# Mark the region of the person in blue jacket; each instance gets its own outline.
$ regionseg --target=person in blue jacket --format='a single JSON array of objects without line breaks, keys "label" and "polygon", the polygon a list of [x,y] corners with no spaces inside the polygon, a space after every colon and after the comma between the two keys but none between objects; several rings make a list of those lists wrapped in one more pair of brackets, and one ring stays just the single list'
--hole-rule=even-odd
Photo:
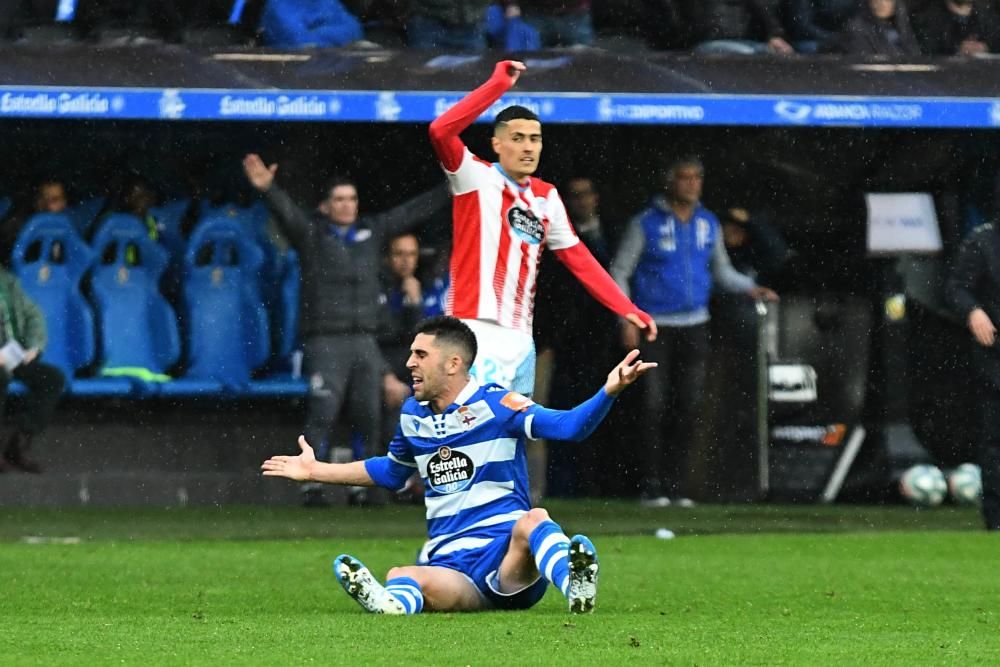
[{"label": "person in blue jacket", "polygon": [[[664,174],[665,193],[654,197],[650,205],[630,222],[611,267],[611,275],[638,307],[652,315],[662,334],[643,349],[643,356],[659,366],[646,377],[643,417],[641,503],[660,508],[672,504],[693,505],[683,494],[689,469],[688,452],[700,414],[709,352],[709,297],[714,284],[729,292],[742,292],[755,299],[777,300],[777,294],[734,269],[727,254],[716,215],[700,204],[705,170],[699,159],[691,157],[673,162]],[[623,322],[623,342],[629,350],[640,345],[638,329]]]},{"label": "person in blue jacket", "polygon": [[260,28],[265,45],[280,48],[331,47],[343,46],[364,38],[360,21],[344,7],[340,0],[268,0],[261,17]]}]

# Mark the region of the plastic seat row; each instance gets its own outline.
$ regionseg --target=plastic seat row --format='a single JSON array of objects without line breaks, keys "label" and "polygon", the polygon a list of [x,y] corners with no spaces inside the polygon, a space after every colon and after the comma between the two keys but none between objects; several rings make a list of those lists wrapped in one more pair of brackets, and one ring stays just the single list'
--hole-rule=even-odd
[{"label": "plastic seat row", "polygon": [[[26,292],[36,301],[46,316],[50,339],[43,359],[63,369],[69,379],[68,390],[72,395],[137,397],[166,396],[299,396],[306,392],[305,382],[286,373],[258,379],[255,374],[275,358],[287,357],[293,345],[298,296],[298,265],[291,251],[278,287],[283,306],[274,316],[281,333],[273,346],[270,319],[264,303],[261,270],[266,258],[250,229],[238,220],[220,216],[200,223],[186,243],[182,261],[179,316],[160,291],[159,283],[171,260],[167,248],[149,238],[148,231],[138,219],[125,215],[110,216],[101,224],[89,246],[66,215],[42,214],[30,219],[19,236],[11,260]],[[184,373],[176,379],[166,375],[183,358]],[[88,273],[89,302],[81,288]],[[76,377],[81,371],[97,369],[90,377]]]}]

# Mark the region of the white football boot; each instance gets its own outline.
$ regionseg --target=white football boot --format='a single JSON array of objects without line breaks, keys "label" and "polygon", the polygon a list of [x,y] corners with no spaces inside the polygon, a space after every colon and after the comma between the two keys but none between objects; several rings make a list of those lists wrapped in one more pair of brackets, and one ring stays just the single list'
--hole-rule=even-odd
[{"label": "white football boot", "polygon": [[371,613],[401,615],[406,613],[403,603],[390,593],[371,573],[358,559],[346,554],[342,554],[333,561],[333,570],[338,580],[346,592],[367,611]]},{"label": "white football boot", "polygon": [[571,540],[569,547],[569,577],[568,598],[569,610],[573,613],[591,613],[594,609],[597,590],[599,563],[595,547],[587,537],[582,535],[575,535]]}]

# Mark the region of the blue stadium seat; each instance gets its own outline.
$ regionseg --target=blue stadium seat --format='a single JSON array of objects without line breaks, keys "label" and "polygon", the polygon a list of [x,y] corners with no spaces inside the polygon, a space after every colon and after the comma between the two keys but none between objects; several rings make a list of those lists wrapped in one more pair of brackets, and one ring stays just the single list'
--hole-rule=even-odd
[{"label": "blue stadium seat", "polygon": [[211,225],[220,219],[238,222],[243,225],[244,233],[257,243],[263,254],[264,260],[261,269],[256,272],[256,285],[267,312],[272,336],[272,355],[268,368],[286,368],[297,337],[298,298],[298,284],[300,276],[297,254],[290,250],[283,253],[276,247],[268,233],[268,224],[271,214],[264,202],[258,200],[249,206],[240,206],[234,203],[211,204],[203,202],[200,209],[200,218],[196,229],[204,225]]},{"label": "blue stadium seat", "polygon": [[43,213],[30,218],[20,232],[12,254],[13,267],[26,292],[39,306],[46,318],[48,338],[44,359],[61,369],[69,380],[66,390],[73,395],[126,395],[132,392],[131,383],[118,380],[112,381],[74,377],[77,372],[92,362],[96,347],[94,316],[90,305],[84,298],[80,289],[81,280],[90,268],[94,258],[93,252],[80,237],[67,215]]},{"label": "blue stadium seat", "polygon": [[180,357],[180,338],[176,315],[159,290],[160,279],[168,264],[167,251],[149,238],[148,231],[139,219],[127,214],[114,214],[104,220],[94,236],[93,245],[99,259],[93,270],[91,285],[100,327],[101,373],[130,381],[138,396],[157,394],[167,371]]},{"label": "blue stadium seat", "polygon": [[184,308],[188,339],[188,362],[186,376],[162,388],[167,393],[189,395],[216,392],[231,395],[244,395],[250,393],[253,372],[267,361],[270,351],[270,337],[267,317],[256,281],[257,274],[264,260],[261,250],[248,234],[243,222],[227,218],[217,218],[199,224],[192,234],[185,257]]},{"label": "blue stadium seat", "polygon": [[136,216],[125,213],[112,213],[105,217],[94,232],[90,245],[97,250],[105,250],[113,240],[120,239],[129,240],[138,235],[148,236],[148,231],[144,223]]},{"label": "blue stadium seat", "polygon": [[89,199],[82,201],[66,209],[66,212],[70,218],[80,236],[84,238],[88,237],[92,227],[99,214],[104,207],[106,200],[104,197],[94,197]]},{"label": "blue stadium seat", "polygon": [[279,300],[275,309],[276,316],[271,319],[275,325],[276,355],[283,359],[288,357],[296,347],[297,343],[301,273],[297,252],[293,250],[288,250],[285,255],[283,263],[283,273],[280,284]]}]

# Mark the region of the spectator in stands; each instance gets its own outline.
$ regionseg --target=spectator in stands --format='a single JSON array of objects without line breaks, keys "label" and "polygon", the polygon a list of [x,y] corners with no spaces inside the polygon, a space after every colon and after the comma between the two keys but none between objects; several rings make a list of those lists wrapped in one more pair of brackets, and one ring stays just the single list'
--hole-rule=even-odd
[{"label": "spectator in stands", "polygon": [[[631,221],[612,264],[611,274],[642,310],[651,313],[661,333],[654,342],[644,344],[641,358],[660,364],[646,380],[642,457],[642,503],[656,507],[666,506],[686,489],[689,451],[701,413],[709,351],[708,302],[713,283],[729,292],[741,292],[755,299],[777,300],[777,294],[734,269],[726,252],[716,216],[700,203],[705,169],[697,158],[684,158],[671,164],[664,175],[664,194],[654,196],[651,205]],[[639,346],[639,331],[632,325],[622,325],[623,343],[629,350]],[[676,503],[689,506],[690,501],[682,497]],[[667,428],[668,415],[672,424]]]},{"label": "spectator in stands", "polygon": [[74,21],[90,37],[105,45],[135,44],[150,42],[179,42],[184,19],[177,2],[170,0],[78,0]]},{"label": "spectator in stands", "polygon": [[141,176],[134,175],[125,180],[110,207],[112,211],[126,213],[135,217],[141,221],[146,228],[150,239],[155,241],[160,239],[162,230],[160,224],[152,214],[151,209],[157,204],[158,194],[150,182]]},{"label": "spectator in stands", "polygon": [[[389,368],[397,380],[396,387],[402,387],[405,391],[386,391],[384,397],[383,434],[393,433],[398,422],[402,403],[410,396],[409,385],[411,374],[405,363],[410,355],[410,343],[419,322],[428,316],[425,300],[425,289],[418,275],[421,251],[417,237],[410,232],[396,237],[390,241],[387,258],[387,274],[384,281],[384,295],[387,318],[378,335],[380,348]],[[414,500],[420,496],[420,475],[415,475],[408,481],[405,490],[399,494],[400,498]]]},{"label": "spectator in stands", "polygon": [[782,0],[781,10],[784,27],[796,51],[802,53],[817,53],[823,45],[833,40],[849,20],[857,14],[860,6],[858,0]]},{"label": "spectator in stands", "polygon": [[422,49],[451,49],[470,52],[478,52],[486,49],[485,22],[486,11],[492,0],[410,0],[410,12],[406,28],[408,45],[413,48]]},{"label": "spectator in stands", "polygon": [[68,198],[65,185],[60,181],[56,179],[45,179],[38,184],[35,193],[35,212],[60,213],[66,210],[68,206]]},{"label": "spectator in stands", "polygon": [[388,274],[385,279],[384,295],[388,317],[388,322],[378,334],[382,351],[396,377],[406,382],[411,375],[405,365],[409,354],[409,345],[418,322],[424,318],[424,289],[417,275],[420,256],[420,246],[417,237],[410,232],[393,238],[390,242],[387,260]]},{"label": "spectator in stands", "polygon": [[912,31],[906,8],[901,0],[867,0],[858,14],[846,24],[844,28],[829,46],[830,50],[852,55],[900,57],[920,54],[920,48]]},{"label": "spectator in stands", "polygon": [[[267,165],[253,153],[244,159],[244,170],[251,185],[263,194],[282,232],[299,253],[302,270],[302,285],[300,329],[304,348],[304,370],[310,384],[304,433],[312,442],[324,442],[346,399],[352,428],[363,436],[365,456],[372,456],[380,445],[380,416],[383,392],[404,391],[381,356],[375,336],[380,324],[380,268],[384,241],[420,224],[449,201],[447,188],[441,185],[377,216],[360,217],[357,187],[344,177],[331,180],[317,214],[310,215],[297,205],[285,191],[274,183],[277,164]],[[360,505],[366,501],[364,488],[353,489],[352,500]],[[316,488],[306,488],[306,504],[315,503]]]},{"label": "spectator in stands", "polygon": [[0,462],[0,472],[17,471],[32,473],[41,472],[41,467],[28,456],[33,439],[49,425],[65,383],[64,375],[59,369],[40,360],[40,355],[46,344],[46,329],[44,317],[38,307],[25,293],[16,277],[0,269],[0,406],[4,403],[11,380],[18,380],[26,386],[27,392],[22,410],[14,418],[14,430],[6,442]]},{"label": "spectator in stands", "polygon": [[979,390],[976,395],[980,413],[979,428],[979,461],[982,477],[982,512],[987,530],[1000,530],[1000,350],[997,345],[997,324],[1000,320],[1000,238],[997,226],[992,224],[982,226],[972,232],[961,245],[946,287],[946,297],[954,313],[966,324],[974,340],[972,362]]},{"label": "spectator in stands", "polygon": [[765,284],[772,284],[788,259],[789,247],[781,234],[762,214],[752,215],[748,209],[741,207],[729,207],[722,218],[722,231],[725,248],[735,269]]},{"label": "spectator in stands", "polygon": [[[602,377],[601,369],[615,356],[616,316],[590,297],[579,282],[570,276],[566,268],[551,255],[545,255],[539,274],[535,326],[540,359],[551,359],[551,376],[547,384],[549,389],[545,404],[562,409],[572,407],[589,397],[592,388]],[[600,494],[599,457],[602,430],[598,430],[592,437],[571,447],[555,446],[548,448],[548,494],[560,496]],[[580,239],[604,269],[610,265],[611,256],[599,210],[600,198],[595,182],[583,175],[570,178],[560,190],[563,194],[567,211]],[[545,378],[536,375],[536,393]],[[589,363],[579,363],[579,359],[587,359]]]},{"label": "spectator in stands", "polygon": [[30,207],[23,202],[20,206],[20,210],[12,213],[4,222],[0,231],[0,257],[5,266],[10,266],[10,256],[22,228],[29,218],[36,213],[62,213],[66,211],[69,202],[66,187],[63,182],[58,179],[48,177],[39,181],[34,189]]},{"label": "spectator in stands", "polygon": [[990,10],[981,6],[974,0],[935,0],[921,11],[915,13],[912,18],[913,29],[923,53],[930,55],[957,55],[972,56],[1000,51],[1000,23]]},{"label": "spectator in stands", "polygon": [[677,0],[677,28],[688,35],[680,41],[700,53],[758,54],[765,53],[788,54],[794,51],[792,47],[785,39],[780,24],[764,0]]},{"label": "spectator in stands", "polygon": [[335,47],[344,46],[363,39],[363,30],[360,21],[344,7],[340,0],[267,0],[261,17],[260,26],[263,43],[268,46],[279,48]]},{"label": "spectator in stands", "polygon": [[505,3],[508,17],[521,16],[527,25],[539,33],[542,48],[590,45],[594,42],[594,33],[591,16],[589,0],[509,0]]}]

